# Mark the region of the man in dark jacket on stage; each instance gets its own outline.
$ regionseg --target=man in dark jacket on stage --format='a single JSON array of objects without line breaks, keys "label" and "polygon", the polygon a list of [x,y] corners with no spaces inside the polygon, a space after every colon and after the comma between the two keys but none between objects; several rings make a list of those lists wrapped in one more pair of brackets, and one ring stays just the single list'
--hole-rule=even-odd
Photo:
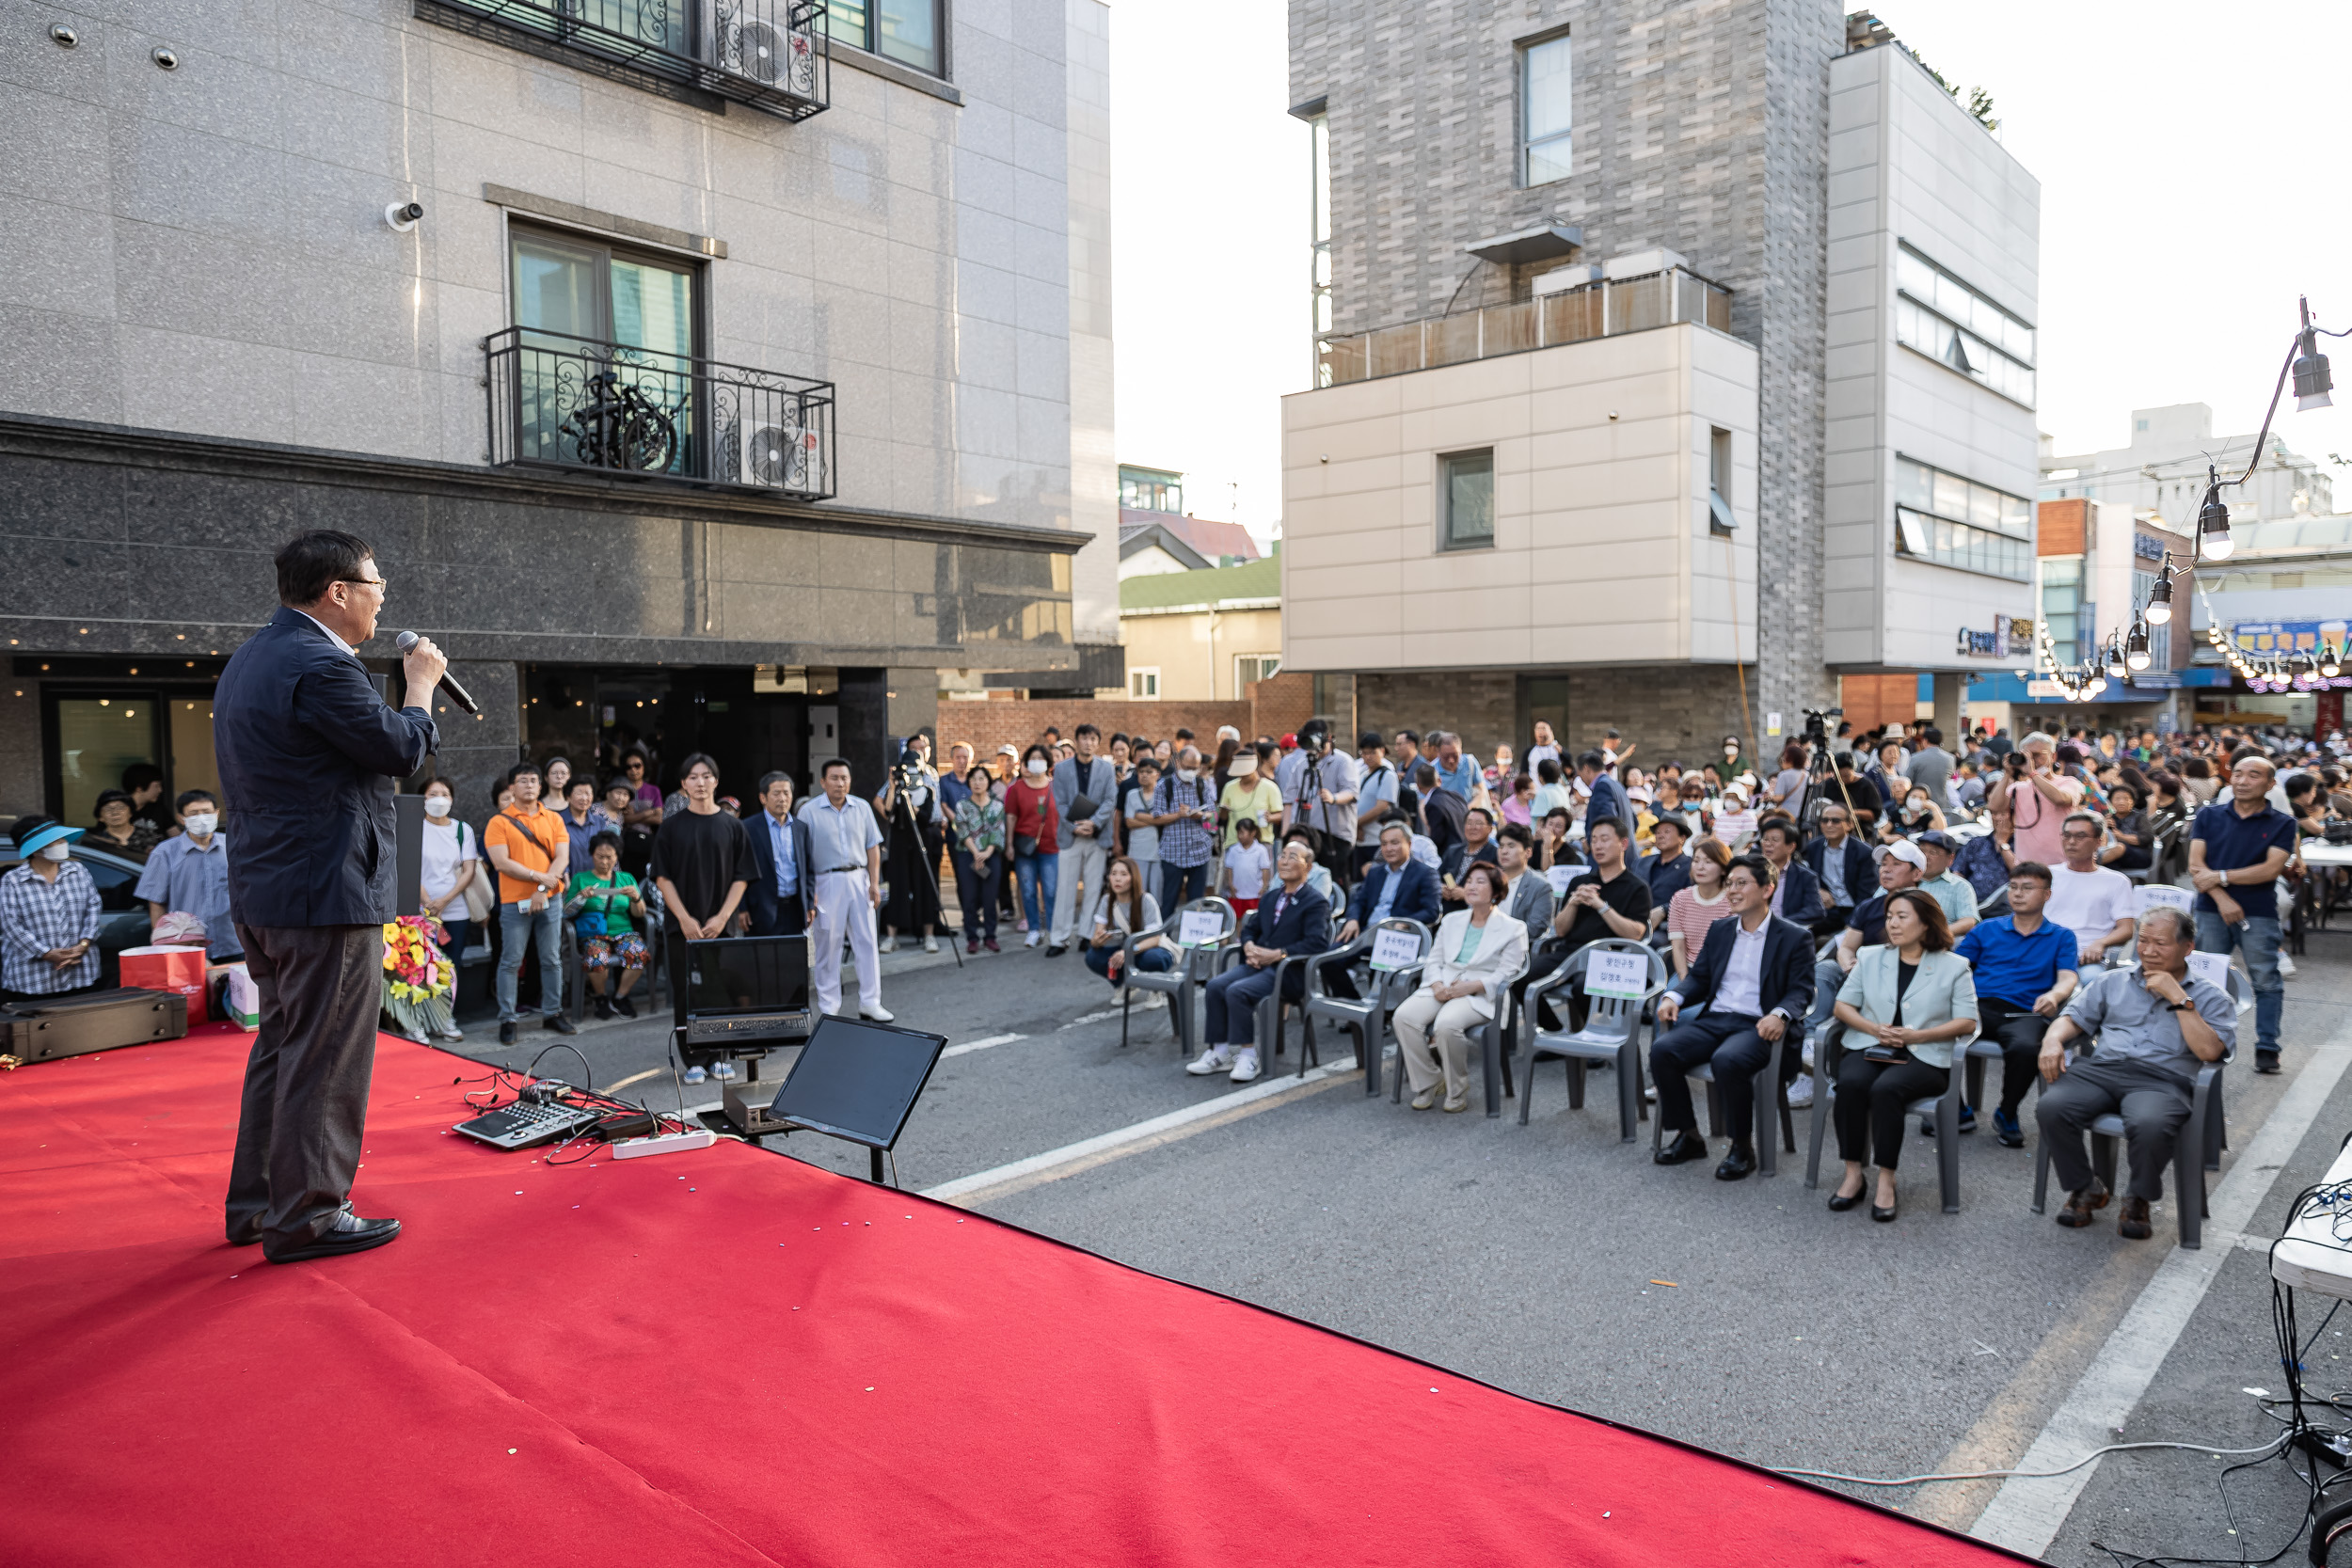
[{"label": "man in dark jacket on stage", "polygon": [[395,917],[393,781],[417,772],[438,744],[430,704],[446,660],[422,638],[403,657],[404,705],[395,711],[378,693],[353,649],[373,638],[388,590],[367,543],[347,533],[320,531],[298,535],[275,557],[281,609],[229,659],[215,692],[215,745],[223,789],[238,816],[227,866],[231,914],[260,996],[260,1030],[248,1062],[226,1207],[227,1238],[239,1246],[259,1242],[269,1261],[289,1262],[365,1250],[394,1239],[399,1221],[358,1217],[347,1201],[361,1147],[379,1005],[383,924]]}]

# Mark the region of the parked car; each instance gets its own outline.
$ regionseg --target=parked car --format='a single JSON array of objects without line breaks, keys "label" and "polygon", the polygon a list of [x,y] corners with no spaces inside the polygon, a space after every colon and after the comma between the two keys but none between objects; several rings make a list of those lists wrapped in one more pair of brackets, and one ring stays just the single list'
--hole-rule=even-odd
[{"label": "parked car", "polygon": [[[151,928],[146,904],[135,895],[144,866],[127,856],[76,843],[72,849],[72,858],[81,863],[96,884],[102,906],[98,942],[102,963],[101,983],[110,988],[119,984],[119,952],[147,943]],[[0,835],[0,874],[21,863],[12,840]]]}]

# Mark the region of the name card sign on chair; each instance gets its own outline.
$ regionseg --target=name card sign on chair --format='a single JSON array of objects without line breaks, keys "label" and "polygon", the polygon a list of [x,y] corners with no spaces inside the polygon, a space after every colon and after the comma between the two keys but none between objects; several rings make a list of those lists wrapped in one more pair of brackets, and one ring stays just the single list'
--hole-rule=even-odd
[{"label": "name card sign on chair", "polygon": [[1216,944],[1223,936],[1223,921],[1218,912],[1211,910],[1193,910],[1183,912],[1177,937],[1179,945],[1189,948]]},{"label": "name card sign on chair", "polygon": [[2188,890],[2175,886],[2157,884],[2144,884],[2137,890],[2136,917],[2144,915],[2152,909],[2162,907],[2175,908],[2184,911],[2193,911],[2195,895]]},{"label": "name card sign on chair", "polygon": [[1620,951],[1603,951],[1590,954],[1585,977],[1585,990],[1587,995],[1635,998],[1643,996],[1648,989],[1649,962],[1645,955]]},{"label": "name card sign on chair", "polygon": [[1555,864],[1545,872],[1547,881],[1555,898],[1565,898],[1568,885],[1583,868],[1578,866]]},{"label": "name card sign on chair", "polygon": [[2188,968],[2191,978],[2205,981],[2227,993],[2229,987],[2230,963],[2229,955],[2204,952],[2193,952],[2188,955]]},{"label": "name card sign on chair", "polygon": [[1414,932],[1384,927],[1376,931],[1373,940],[1369,966],[1374,972],[1388,973],[1414,963],[1420,958],[1419,940]]}]

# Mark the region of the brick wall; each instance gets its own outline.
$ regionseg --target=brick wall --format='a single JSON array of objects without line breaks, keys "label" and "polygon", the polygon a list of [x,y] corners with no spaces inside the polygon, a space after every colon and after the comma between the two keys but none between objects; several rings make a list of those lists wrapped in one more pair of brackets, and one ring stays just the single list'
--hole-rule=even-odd
[{"label": "brick wall", "polygon": [[1248,738],[1294,733],[1311,716],[1312,675],[1282,673],[1247,686],[1248,700],[1236,702],[1136,702],[1116,699],[1002,699],[984,702],[946,702],[939,705],[937,740],[941,751],[959,740],[971,742],[981,758],[991,757],[1001,744],[1025,748],[1052,725],[1067,738],[1080,723],[1093,722],[1105,737],[1115,734],[1170,738],[1178,727],[1191,728],[1204,752],[1214,753],[1216,730],[1221,725],[1232,724]]},{"label": "brick wall", "polygon": [[1518,734],[1515,673],[1509,672],[1437,671],[1358,674],[1356,681],[1358,717],[1361,728],[1391,736],[1402,728],[1424,734],[1435,728],[1462,734],[1466,749],[1483,760],[1490,755],[1497,740],[1509,740],[1517,749],[1526,744]]}]

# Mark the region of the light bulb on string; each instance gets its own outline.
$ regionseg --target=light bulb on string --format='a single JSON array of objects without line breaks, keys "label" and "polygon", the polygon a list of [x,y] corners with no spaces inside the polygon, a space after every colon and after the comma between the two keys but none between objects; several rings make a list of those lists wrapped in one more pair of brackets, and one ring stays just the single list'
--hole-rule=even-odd
[{"label": "light bulb on string", "polygon": [[2209,464],[2209,486],[2199,515],[2199,554],[2201,559],[2219,561],[2228,559],[2234,547],[2231,535],[2229,508],[2218,496],[2219,483],[2216,470]]},{"label": "light bulb on string", "polygon": [[2161,568],[2151,593],[2145,614],[2146,621],[2153,625],[2166,625],[2172,618],[2172,583],[2171,571],[2168,561]]},{"label": "light bulb on string", "polygon": [[2134,672],[2146,670],[2152,662],[2149,629],[2146,621],[2136,621],[2130,630],[2125,643],[2124,656],[2127,666]]}]

